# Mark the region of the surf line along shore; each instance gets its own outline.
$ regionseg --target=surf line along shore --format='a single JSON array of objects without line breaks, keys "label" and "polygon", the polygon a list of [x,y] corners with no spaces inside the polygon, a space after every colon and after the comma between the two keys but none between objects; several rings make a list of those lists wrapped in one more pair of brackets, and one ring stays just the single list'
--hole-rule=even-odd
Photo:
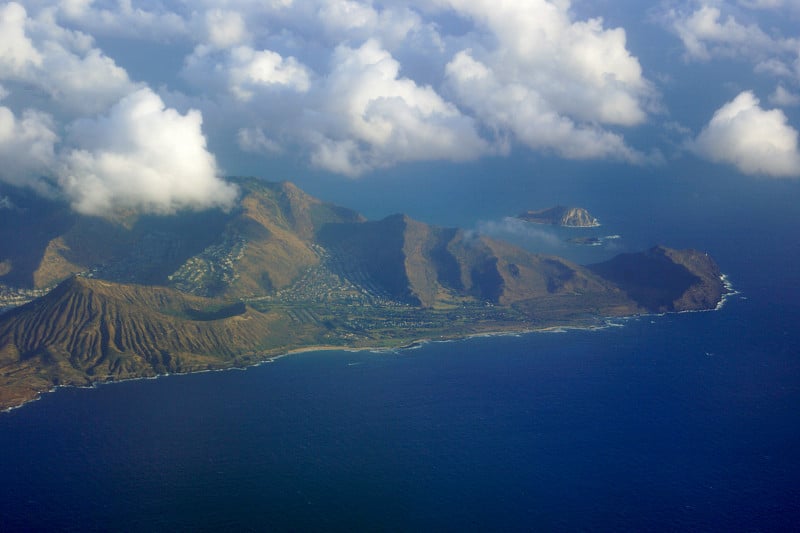
[{"label": "surf line along shore", "polygon": [[[396,354],[400,352],[422,348],[425,344],[464,341],[472,339],[499,337],[518,337],[526,335],[544,333],[564,333],[568,331],[597,331],[621,325],[609,321],[614,320],[622,320],[651,316],[664,316],[666,313],[655,313],[613,317],[605,317],[593,323],[566,323],[536,327],[511,327],[500,330],[419,338],[398,342],[396,346],[355,346],[323,344],[298,347],[274,354],[264,354],[263,358],[246,365],[231,364],[226,366],[183,372],[169,372],[145,376],[118,379],[113,376],[104,376],[93,382],[81,385],[75,384],[57,385],[45,391],[39,392],[33,397],[5,406],[0,413],[7,413],[21,408],[42,398],[43,394],[49,394],[65,388],[94,389],[103,385],[110,385],[141,380],[153,380],[177,376],[215,372],[240,371],[275,362],[280,359],[305,353],[338,352],[354,353],[367,352],[375,354]],[[730,296],[738,294],[726,275],[721,276],[727,290],[716,307],[705,311],[719,311]]]}]

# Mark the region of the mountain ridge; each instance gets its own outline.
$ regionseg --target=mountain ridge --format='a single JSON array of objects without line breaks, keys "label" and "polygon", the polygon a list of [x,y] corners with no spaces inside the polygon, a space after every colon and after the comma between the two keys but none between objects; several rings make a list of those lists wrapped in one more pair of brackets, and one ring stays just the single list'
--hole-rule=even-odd
[{"label": "mountain ridge", "polygon": [[[45,294],[0,316],[0,407],[12,407],[58,385],[84,385],[101,381],[251,364],[299,348],[328,345],[350,348],[396,346],[422,338],[449,338],[486,332],[517,331],[564,325],[595,325],[605,317],[642,313],[714,308],[724,294],[718,266],[703,252],[657,247],[639,254],[624,254],[602,264],[582,266],[554,256],[539,255],[494,239],[457,229],[432,226],[400,214],[369,222],[356,212],[315,199],[288,182],[268,183],[251,177],[233,180],[241,189],[240,203],[228,212],[188,213],[163,218],[126,214],[123,222],[54,211],[34,228],[44,236],[25,246],[1,248],[11,252],[0,260],[10,266],[0,280],[15,280]],[[40,284],[59,281],[51,291]],[[46,212],[32,204],[33,213]],[[48,223],[64,224],[59,231]],[[28,270],[15,272],[16,264]]]}]

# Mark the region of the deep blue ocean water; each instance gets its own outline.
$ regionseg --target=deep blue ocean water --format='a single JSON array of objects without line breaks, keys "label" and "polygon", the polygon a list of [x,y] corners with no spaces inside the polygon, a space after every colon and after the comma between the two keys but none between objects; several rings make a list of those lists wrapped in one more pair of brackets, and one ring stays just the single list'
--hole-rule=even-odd
[{"label": "deep blue ocean water", "polygon": [[800,517],[800,419],[800,359],[797,352],[797,310],[777,309],[758,299],[732,299],[723,311],[638,318],[605,330],[470,339],[389,354],[333,352],[298,355],[244,371],[198,374],[101,386],[93,390],[64,389],[0,418],[0,512],[4,530],[33,529],[173,530],[177,529],[478,530],[790,530]]},{"label": "deep blue ocean water", "polygon": [[[591,196],[606,232],[622,234],[620,245],[634,249],[658,242],[709,249],[740,292],[721,311],[632,318],[602,330],[469,339],[392,353],[346,352],[306,353],[245,370],[177,376],[79,389],[61,389],[0,418],[0,530],[432,530],[783,531],[800,529],[800,264],[798,184],[732,182],[724,187],[710,179],[687,183],[679,199],[673,188],[651,183],[623,209],[611,210],[613,194]],[[575,249],[576,256],[611,251]],[[443,220],[459,215],[438,212]]]}]

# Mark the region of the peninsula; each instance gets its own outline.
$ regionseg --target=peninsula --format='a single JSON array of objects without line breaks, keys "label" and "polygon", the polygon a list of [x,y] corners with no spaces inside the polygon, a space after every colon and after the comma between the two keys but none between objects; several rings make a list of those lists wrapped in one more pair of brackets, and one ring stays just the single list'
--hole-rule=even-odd
[{"label": "peninsula", "polygon": [[159,216],[126,213],[115,218],[87,217],[72,212],[68,206],[14,189],[3,191],[17,208],[0,210],[0,307],[10,308],[0,315],[0,409],[21,405],[53,387],[249,365],[300,349],[319,347],[365,348],[398,347],[423,339],[445,339],[492,332],[518,332],[561,326],[590,327],[602,324],[605,317],[714,308],[726,293],[717,264],[703,252],[658,247],[585,267],[558,257],[534,254],[509,244],[453,228],[435,227],[399,214],[371,222],[352,210],[320,201],[287,182],[273,183],[253,178],[237,178],[241,196],[234,210]]}]

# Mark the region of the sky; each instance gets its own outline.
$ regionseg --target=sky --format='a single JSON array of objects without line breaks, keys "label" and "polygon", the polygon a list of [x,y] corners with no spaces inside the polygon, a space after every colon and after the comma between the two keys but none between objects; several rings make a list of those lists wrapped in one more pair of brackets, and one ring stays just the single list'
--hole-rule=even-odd
[{"label": "sky", "polygon": [[0,181],[68,201],[76,212],[99,216],[122,208],[157,214],[233,206],[238,192],[223,176],[247,174],[283,180],[298,172],[351,191],[441,168],[464,173],[527,158],[545,158],[552,168],[586,163],[649,171],[695,162],[711,165],[739,178],[769,183],[800,178],[800,0],[592,0],[141,0],[31,0],[0,3]]}]

